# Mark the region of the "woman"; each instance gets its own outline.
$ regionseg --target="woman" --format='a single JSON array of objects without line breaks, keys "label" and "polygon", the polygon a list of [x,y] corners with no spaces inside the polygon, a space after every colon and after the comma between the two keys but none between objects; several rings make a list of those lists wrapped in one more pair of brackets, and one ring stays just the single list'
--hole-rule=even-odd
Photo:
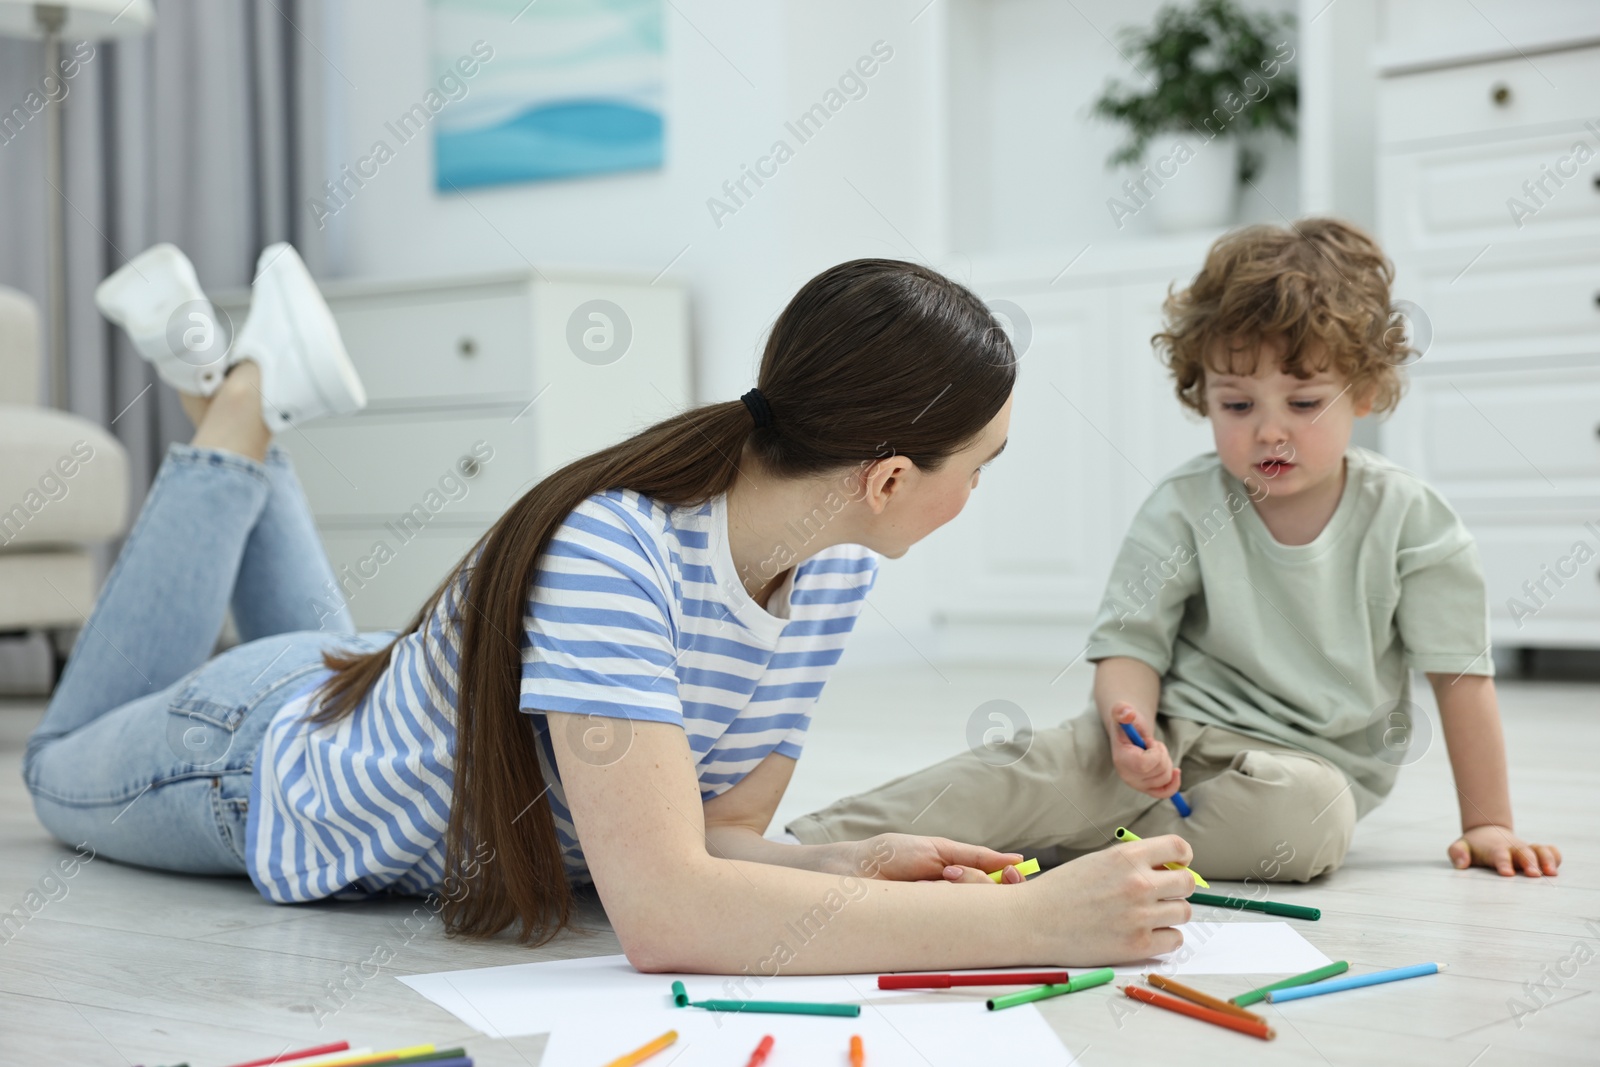
[{"label": "woman", "polygon": [[[177,250],[152,250],[106,283],[102,304],[176,386],[198,423],[193,444],[172,448],[27,753],[26,774],[42,823],[60,838],[127,862],[196,873],[247,873],[267,899],[284,902],[388,892],[440,894],[451,932],[546,941],[568,922],[574,886],[593,881],[630,961],[644,971],[806,973],[1133,960],[1177,947],[1189,909],[1188,846],[1168,836],[1087,856],[1024,883],[1008,855],[973,844],[895,834],[841,845],[789,845],[762,837],[791,775],[813,704],[872,583],[878,554],[893,558],[957,514],[1006,439],[1016,365],[1009,342],[974,294],[929,269],[896,261],[858,259],[808,281],[775,322],[754,388],[741,400],[692,409],[550,475],[507,509],[402,633],[355,634],[347,611],[325,607],[333,580],[290,466],[269,439],[286,411],[295,421],[359,408],[365,399],[315,287],[287,246],[264,253],[253,307],[223,377],[172,357],[159,325],[203,296]],[[230,597],[243,643],[207,661]],[[982,873],[1006,867],[1002,887]]]}]

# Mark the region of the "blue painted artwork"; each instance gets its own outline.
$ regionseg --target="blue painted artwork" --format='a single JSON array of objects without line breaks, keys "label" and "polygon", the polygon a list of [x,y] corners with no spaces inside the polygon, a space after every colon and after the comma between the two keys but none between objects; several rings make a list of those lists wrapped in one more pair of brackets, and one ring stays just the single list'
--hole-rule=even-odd
[{"label": "blue painted artwork", "polygon": [[433,117],[437,189],[442,191],[516,182],[560,179],[660,167],[664,158],[662,0],[431,0],[434,29],[435,99],[443,102]]}]

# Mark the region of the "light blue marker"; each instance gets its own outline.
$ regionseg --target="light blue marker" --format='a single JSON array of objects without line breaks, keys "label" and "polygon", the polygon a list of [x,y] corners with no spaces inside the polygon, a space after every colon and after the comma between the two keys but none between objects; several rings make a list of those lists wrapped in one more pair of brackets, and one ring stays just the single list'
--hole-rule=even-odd
[{"label": "light blue marker", "polygon": [[1385,983],[1437,973],[1445,969],[1445,964],[1426,963],[1417,965],[1359,975],[1349,975],[1301,986],[1271,991],[1265,996],[1269,1002],[1276,1003]]},{"label": "light blue marker", "polygon": [[[1147,744],[1132,724],[1126,723],[1119,723],[1130,741],[1141,749],[1149,749]],[[1181,817],[1188,818],[1192,812],[1190,807],[1180,792],[1176,792],[1170,797]]]}]

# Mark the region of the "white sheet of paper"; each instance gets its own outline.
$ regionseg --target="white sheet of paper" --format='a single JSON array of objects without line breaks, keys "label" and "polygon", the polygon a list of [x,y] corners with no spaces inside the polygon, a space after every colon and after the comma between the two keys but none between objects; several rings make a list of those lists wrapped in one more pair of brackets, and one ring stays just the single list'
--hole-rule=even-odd
[{"label": "white sheet of paper", "polygon": [[[862,1017],[906,994],[876,989],[876,975],[820,976],[784,976],[764,979],[682,974],[641,974],[620,955],[401,976],[409,987],[483,1033],[501,1037],[554,1033],[549,1047],[558,1051],[581,1041],[586,1054],[591,1038],[615,1036],[625,1052],[672,1028],[699,1025],[691,1016],[712,1018],[713,1012],[687,1013],[672,1006],[670,991],[674,979],[683,981],[692,999],[752,999],[868,1003]],[[1332,962],[1286,922],[1230,921],[1186,923],[1184,946],[1172,953],[1115,968],[1120,976],[1156,971],[1169,976],[1241,974],[1292,975]],[[1004,1018],[1017,1009],[991,1014],[983,1006],[984,998],[1015,990],[1009,987],[968,988],[948,993],[948,1005],[893,1005],[897,1010],[919,1006],[945,1012],[972,1005],[987,1016]],[[766,1016],[790,1021],[800,1016]],[[1075,973],[1093,968],[1073,967]]]},{"label": "white sheet of paper", "polygon": [[1007,1049],[1026,1049],[1029,1062],[1045,1065],[1072,1064],[1072,1056],[1033,1004],[993,1013],[977,1000],[944,1004],[866,1005],[858,1019],[765,1014],[723,1014],[691,1009],[664,1009],[648,1012],[648,1018],[605,1016],[603,1030],[584,1024],[565,1024],[553,1032],[538,1067],[592,1067],[634,1050],[669,1029],[677,1030],[679,1039],[650,1062],[665,1067],[723,1067],[746,1063],[763,1036],[770,1034],[776,1039],[764,1067],[847,1067],[850,1036],[860,1035],[867,1063],[879,1067],[961,1067],[988,1062]]},{"label": "white sheet of paper", "polygon": [[1138,963],[1115,966],[1119,975],[1158,971],[1166,976],[1237,974],[1299,974],[1333,962],[1286,922],[1243,921],[1193,921],[1180,927],[1186,938],[1180,949]]},{"label": "white sheet of paper", "polygon": [[748,977],[681,974],[641,974],[621,955],[401,976],[401,981],[480,1031],[497,1036],[516,1036],[549,1032],[566,1021],[598,1012],[607,1018],[672,1008],[671,982],[681,979],[693,1000],[734,999],[858,1002],[868,997],[897,995],[876,990],[876,975]]}]

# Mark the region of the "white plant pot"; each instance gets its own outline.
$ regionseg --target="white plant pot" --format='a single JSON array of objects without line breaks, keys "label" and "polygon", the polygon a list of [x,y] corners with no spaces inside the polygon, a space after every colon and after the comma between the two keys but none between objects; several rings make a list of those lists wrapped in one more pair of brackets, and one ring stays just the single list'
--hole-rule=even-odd
[{"label": "white plant pot", "polygon": [[[1145,162],[1151,173],[1160,177],[1164,183],[1160,188],[1154,188],[1148,205],[1158,227],[1168,232],[1223,227],[1234,221],[1238,194],[1238,177],[1241,151],[1239,141],[1232,137],[1218,137],[1206,143],[1192,134],[1186,137],[1156,137],[1146,151]],[[1186,160],[1173,147],[1180,142],[1193,150]]]}]

